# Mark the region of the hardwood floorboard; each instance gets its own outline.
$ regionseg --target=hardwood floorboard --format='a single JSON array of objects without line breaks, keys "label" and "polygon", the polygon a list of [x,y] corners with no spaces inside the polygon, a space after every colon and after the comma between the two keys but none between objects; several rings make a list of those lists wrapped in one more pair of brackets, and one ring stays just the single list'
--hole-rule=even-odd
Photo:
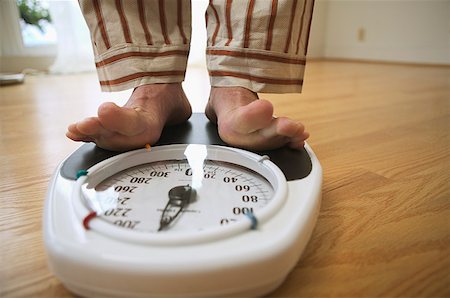
[{"label": "hardwood floorboard", "polygon": [[[303,94],[261,95],[274,103],[276,115],[289,117],[303,122],[312,135],[308,141],[318,156],[324,171],[323,198],[317,225],[302,257],[281,287],[268,297],[450,297],[450,67],[398,65],[342,61],[312,61],[307,64]],[[79,146],[64,137],[67,124],[95,113],[99,104],[106,100],[124,104],[130,92],[101,93],[95,73],[60,76],[45,75],[27,77],[25,84],[0,88],[0,197],[0,238],[2,242],[0,274],[0,297],[73,297],[52,274],[47,266],[42,233],[42,213],[49,180],[59,163]],[[209,83],[204,70],[191,70],[184,86],[193,103],[195,112],[200,112],[206,103]]]}]

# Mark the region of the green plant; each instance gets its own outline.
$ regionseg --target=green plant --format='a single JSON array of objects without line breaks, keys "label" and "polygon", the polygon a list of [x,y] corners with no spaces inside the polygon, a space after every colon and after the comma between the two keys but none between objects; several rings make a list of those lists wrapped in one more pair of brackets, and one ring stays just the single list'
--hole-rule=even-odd
[{"label": "green plant", "polygon": [[44,31],[40,23],[41,20],[45,20],[51,23],[51,17],[48,9],[44,8],[38,0],[17,0],[17,4],[20,12],[20,17],[28,24],[34,25],[34,26],[38,27],[40,31]]}]

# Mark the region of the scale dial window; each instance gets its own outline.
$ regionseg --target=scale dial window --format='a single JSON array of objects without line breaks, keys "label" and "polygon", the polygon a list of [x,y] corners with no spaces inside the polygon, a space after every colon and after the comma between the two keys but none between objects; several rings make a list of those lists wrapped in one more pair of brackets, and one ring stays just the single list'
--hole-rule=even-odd
[{"label": "scale dial window", "polygon": [[176,244],[209,241],[235,235],[263,223],[281,208],[287,197],[287,182],[281,170],[266,157],[238,149],[229,149],[221,146],[189,144],[191,145],[177,145],[159,146],[150,150],[142,149],[118,155],[102,162],[87,170],[86,175],[79,178],[73,197],[76,212],[84,224],[89,220],[89,227],[96,231],[124,241],[143,242],[157,244]]},{"label": "scale dial window", "polygon": [[[192,201],[168,229],[162,232],[168,233],[184,231],[200,231],[229,224],[241,219],[246,214],[253,213],[267,205],[273,197],[274,189],[268,180],[254,171],[238,165],[221,161],[205,160],[201,169],[193,169],[186,159],[162,161],[146,164],[127,169],[108,178],[97,185],[94,190],[102,192],[110,190],[117,193],[118,197],[115,205],[103,212],[100,217],[108,222],[121,227],[147,233],[156,233],[160,224],[160,220],[168,200],[168,192],[175,187],[189,185],[195,188],[196,194]],[[177,208],[168,208],[167,216],[175,216]]]}]

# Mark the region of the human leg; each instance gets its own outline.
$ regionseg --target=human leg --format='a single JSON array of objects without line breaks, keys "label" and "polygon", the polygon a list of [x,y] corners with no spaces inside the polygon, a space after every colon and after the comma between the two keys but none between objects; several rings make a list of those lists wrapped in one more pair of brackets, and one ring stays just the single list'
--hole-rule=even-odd
[{"label": "human leg", "polygon": [[207,52],[208,66],[212,88],[206,111],[207,116],[218,123],[219,133],[222,139],[232,145],[252,149],[271,149],[286,145],[297,149],[302,147],[308,135],[302,124],[287,118],[273,118],[273,107],[270,102],[258,99],[257,92],[278,93],[300,92],[302,87],[306,53],[313,7],[313,0],[231,1],[218,1],[210,0],[207,12],[208,45]]},{"label": "human leg", "polygon": [[159,138],[164,125],[180,123],[187,120],[191,114],[191,108],[181,86],[185,74],[191,31],[190,27],[191,9],[190,2],[185,0],[169,1],[157,0],[117,1],[105,0],[80,0],[80,5],[91,33],[98,75],[102,91],[118,91],[134,88],[132,95],[124,107],[119,107],[113,103],[104,103],[99,108],[97,116],[88,118],[70,125],[66,135],[74,141],[94,142],[102,148],[114,150],[126,150],[142,146],[148,143],[154,144]]}]

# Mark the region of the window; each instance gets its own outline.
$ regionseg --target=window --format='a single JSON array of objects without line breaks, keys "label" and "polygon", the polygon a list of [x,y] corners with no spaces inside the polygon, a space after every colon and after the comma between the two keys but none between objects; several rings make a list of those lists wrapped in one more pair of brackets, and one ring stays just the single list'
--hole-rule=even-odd
[{"label": "window", "polygon": [[32,47],[52,44],[56,44],[57,37],[55,29],[52,23],[52,19],[50,14],[48,1],[42,0],[17,0],[17,4],[19,11],[19,16],[20,28],[24,47]]},{"label": "window", "polygon": [[[1,56],[6,57],[55,57],[56,53],[56,36],[55,31],[50,22],[46,21],[43,15],[36,17],[36,12],[48,11],[48,7],[49,1],[45,0],[0,0],[0,13],[1,43]],[[19,5],[24,2],[23,10],[28,10],[28,21],[35,24],[28,24],[23,17],[22,19]],[[34,7],[33,3],[37,4]]]}]

